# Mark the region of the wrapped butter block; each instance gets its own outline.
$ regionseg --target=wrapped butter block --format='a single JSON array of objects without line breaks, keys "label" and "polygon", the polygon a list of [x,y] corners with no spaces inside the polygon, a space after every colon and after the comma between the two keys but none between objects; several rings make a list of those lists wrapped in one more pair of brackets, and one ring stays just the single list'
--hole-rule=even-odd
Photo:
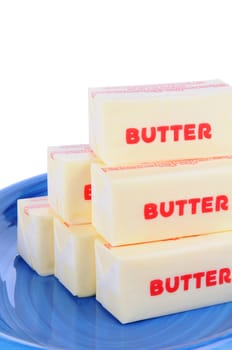
[{"label": "wrapped butter block", "polygon": [[100,240],[96,240],[96,299],[122,323],[126,323],[188,310],[225,302],[232,301],[232,231],[211,234],[143,244],[114,247]]},{"label": "wrapped butter block", "polygon": [[143,242],[197,234],[221,231],[232,229],[232,188],[231,184],[232,174],[232,156],[225,156],[190,160],[168,161],[109,167],[110,166],[92,165],[92,222],[98,232],[109,242],[113,245],[118,245]]},{"label": "wrapped butter block", "polygon": [[49,275],[54,273],[54,244],[53,221],[53,214],[48,202],[48,197],[34,197],[36,198],[20,199],[18,201],[18,223],[17,240],[18,252],[27,263],[33,269],[40,275]]},{"label": "wrapped butter block", "polygon": [[96,287],[95,257],[94,246],[94,242],[97,236],[97,233],[91,224],[85,224],[68,226],[60,221],[57,217],[54,221],[55,249],[55,272],[54,274],[65,287],[75,296],[84,297],[95,295]]},{"label": "wrapped butter block", "polygon": [[72,146],[48,147],[48,194],[49,202],[54,211],[65,221],[70,224],[83,223],[87,223],[91,222],[91,195],[90,172],[90,165],[92,161],[96,159],[93,154],[88,145],[76,145]]},{"label": "wrapped butter block", "polygon": [[89,89],[89,109],[90,145],[94,152],[107,164],[117,164],[160,160],[203,157],[232,153],[232,140],[231,136],[232,122],[232,87],[219,80],[211,80],[185,83],[105,88],[95,88]]}]

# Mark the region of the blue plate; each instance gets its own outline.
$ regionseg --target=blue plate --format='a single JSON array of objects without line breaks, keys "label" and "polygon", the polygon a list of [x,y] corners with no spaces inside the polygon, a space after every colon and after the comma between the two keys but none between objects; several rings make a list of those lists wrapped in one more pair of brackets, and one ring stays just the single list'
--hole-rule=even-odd
[{"label": "blue plate", "polygon": [[41,175],[16,184],[0,191],[0,349],[73,349],[82,350],[86,349],[109,350],[113,349],[124,350],[193,349],[201,348],[206,349],[232,349],[232,303],[228,303],[206,308],[134,323],[126,325],[122,325],[100,306],[94,297],[88,298],[74,298],[53,276],[47,277],[40,277],[17,255],[16,242],[17,209],[16,204],[17,199],[36,196],[46,195],[47,191],[46,182],[46,175]]}]

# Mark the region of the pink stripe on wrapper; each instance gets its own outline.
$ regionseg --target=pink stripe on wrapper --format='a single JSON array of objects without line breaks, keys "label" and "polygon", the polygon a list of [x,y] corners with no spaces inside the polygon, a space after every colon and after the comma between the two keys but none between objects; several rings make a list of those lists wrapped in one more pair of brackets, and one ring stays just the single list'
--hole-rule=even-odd
[{"label": "pink stripe on wrapper", "polygon": [[167,84],[147,85],[141,86],[143,85],[114,88],[104,88],[94,89],[91,93],[92,98],[93,98],[97,95],[102,94],[112,94],[123,93],[127,94],[132,93],[152,93],[175,92],[179,92],[189,90],[197,89],[216,88],[224,87],[228,87],[231,85],[224,83],[219,83],[215,84],[211,83],[204,85],[200,85],[206,83],[204,82],[196,82],[195,84],[193,83],[187,83]]},{"label": "pink stripe on wrapper", "polygon": [[29,210],[33,209],[37,209],[48,208],[50,207],[48,203],[43,203],[45,204],[39,203],[38,204],[30,205],[24,207],[24,213],[25,215],[29,215]]},{"label": "pink stripe on wrapper", "polygon": [[167,167],[174,167],[180,165],[191,165],[196,164],[200,162],[228,159],[232,159],[232,155],[227,155],[223,156],[219,156],[200,158],[186,159],[172,160],[162,161],[148,162],[129,165],[114,166],[110,167],[105,167],[101,168],[103,172],[110,172],[124,170],[141,169],[146,168]]},{"label": "pink stripe on wrapper", "polygon": [[89,145],[79,145],[74,147],[70,146],[68,146],[58,147],[60,148],[56,150],[51,152],[50,155],[51,159],[53,159],[54,160],[56,155],[63,154],[84,154],[91,153],[92,155],[93,151],[90,149]]}]

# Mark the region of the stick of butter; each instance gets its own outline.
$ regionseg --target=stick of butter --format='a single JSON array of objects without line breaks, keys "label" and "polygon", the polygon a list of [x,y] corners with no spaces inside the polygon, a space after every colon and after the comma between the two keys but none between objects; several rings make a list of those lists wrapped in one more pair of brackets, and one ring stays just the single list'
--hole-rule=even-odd
[{"label": "stick of butter", "polygon": [[54,218],[55,264],[55,272],[54,274],[65,287],[75,296],[84,297],[95,295],[96,287],[95,258],[94,247],[94,242],[98,235],[91,224],[72,225],[68,226],[60,221],[58,218]]},{"label": "stick of butter", "polygon": [[232,231],[204,235],[150,243],[117,247],[113,247],[101,240],[97,240],[95,248],[96,254],[96,299],[112,314],[122,323],[127,323],[188,310],[220,303],[232,301]]},{"label": "stick of butter", "polygon": [[90,172],[90,163],[96,159],[88,145],[75,145],[72,146],[48,147],[48,193],[49,203],[58,216],[62,217],[63,220],[70,224],[88,223],[91,222],[91,195]]},{"label": "stick of butter", "polygon": [[232,87],[219,80],[157,85],[138,86],[111,88],[95,88],[89,89],[89,109],[90,145],[94,152],[107,164],[116,164],[171,159],[203,157],[232,153],[232,140],[231,136],[232,122]]},{"label": "stick of butter", "polygon": [[190,160],[164,161],[123,166],[104,166],[93,163],[92,170],[92,222],[98,232],[109,242],[113,245],[118,245],[151,241],[183,236],[228,230],[232,229],[232,189],[231,185],[232,173],[232,156],[225,156]]},{"label": "stick of butter", "polygon": [[49,275],[54,273],[54,244],[53,221],[53,214],[48,202],[48,197],[35,197],[34,198],[20,199],[18,201],[18,219],[17,240],[18,252],[31,268],[35,270],[40,275]]}]

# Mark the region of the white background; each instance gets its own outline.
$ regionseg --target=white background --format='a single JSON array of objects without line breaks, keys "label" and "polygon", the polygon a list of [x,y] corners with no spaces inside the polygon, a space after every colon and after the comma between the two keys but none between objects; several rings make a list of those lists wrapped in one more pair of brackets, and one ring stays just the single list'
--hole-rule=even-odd
[{"label": "white background", "polygon": [[92,86],[99,86],[173,82],[220,78],[232,84],[232,0],[92,0],[71,1],[47,0],[0,0],[0,179],[0,188],[29,177],[46,172],[46,158],[47,146],[65,144],[88,143],[88,118],[87,87]]}]

